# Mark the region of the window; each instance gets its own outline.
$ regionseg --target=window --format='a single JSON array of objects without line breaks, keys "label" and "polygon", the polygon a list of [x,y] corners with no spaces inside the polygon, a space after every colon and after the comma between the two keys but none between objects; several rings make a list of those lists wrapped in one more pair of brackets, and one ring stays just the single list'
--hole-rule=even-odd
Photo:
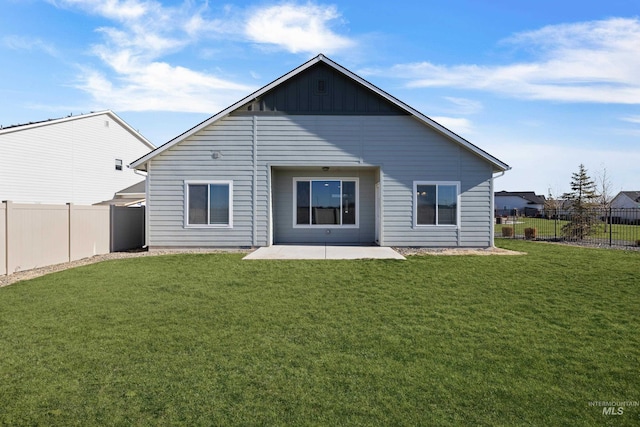
[{"label": "window", "polygon": [[232,210],[233,190],[232,181],[213,181],[209,182],[185,182],[185,226],[190,227],[224,227],[231,228],[233,220]]},{"label": "window", "polygon": [[124,170],[123,169],[123,161],[120,159],[115,159],[115,170],[120,171]]},{"label": "window", "polygon": [[353,227],[358,227],[358,218],[357,214],[358,208],[358,179],[324,179],[294,178],[294,226]]},{"label": "window", "polygon": [[414,182],[414,226],[433,225],[458,225],[458,206],[459,186],[459,182]]}]

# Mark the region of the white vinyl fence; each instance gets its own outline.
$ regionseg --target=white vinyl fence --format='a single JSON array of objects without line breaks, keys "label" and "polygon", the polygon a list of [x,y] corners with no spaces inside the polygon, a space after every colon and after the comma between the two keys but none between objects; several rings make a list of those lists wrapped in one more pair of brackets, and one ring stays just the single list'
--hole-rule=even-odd
[{"label": "white vinyl fence", "polygon": [[68,262],[114,251],[131,249],[144,246],[144,208],[136,208],[131,212],[121,211],[128,209],[114,206],[83,206],[70,204],[62,205],[21,204],[5,201],[0,204],[0,274],[4,275],[60,263]]}]

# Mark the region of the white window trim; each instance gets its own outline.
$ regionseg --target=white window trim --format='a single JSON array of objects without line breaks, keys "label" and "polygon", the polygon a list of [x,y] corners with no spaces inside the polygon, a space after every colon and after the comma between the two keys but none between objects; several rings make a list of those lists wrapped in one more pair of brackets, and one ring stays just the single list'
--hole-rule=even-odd
[{"label": "white window trim", "polygon": [[[413,227],[416,228],[432,227],[457,228],[460,226],[461,216],[461,204],[460,181],[413,181]],[[417,194],[417,185],[435,185],[436,187],[441,185],[456,186],[456,224],[438,224],[437,221],[438,210],[436,205],[436,224],[418,224],[417,221],[418,217],[417,212],[418,205]],[[436,198],[436,204],[437,202],[437,196]]]},{"label": "white window trim", "polygon": [[[233,180],[214,180],[210,181],[190,180],[184,180],[184,228],[233,228]],[[227,184],[229,187],[229,224],[189,224],[189,185],[209,185],[211,184],[217,185],[222,184]],[[207,199],[211,193],[207,190]],[[209,203],[207,203],[207,213],[209,210]]]},{"label": "white window trim", "polygon": [[[292,215],[293,213],[292,220],[293,228],[305,228],[316,229],[320,228],[325,229],[331,228],[340,229],[355,229],[359,228],[360,207],[359,198],[359,178],[353,177],[294,177],[292,187],[293,185]],[[297,181],[354,181],[356,188],[356,195],[355,199],[356,207],[356,213],[355,224],[340,225],[334,224],[296,224],[297,214]]]}]

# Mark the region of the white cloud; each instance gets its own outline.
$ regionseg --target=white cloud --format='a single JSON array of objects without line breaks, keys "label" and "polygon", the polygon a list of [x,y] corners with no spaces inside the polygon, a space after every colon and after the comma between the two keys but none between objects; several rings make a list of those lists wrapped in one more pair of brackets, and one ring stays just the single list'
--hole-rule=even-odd
[{"label": "white cloud", "polygon": [[640,115],[636,116],[631,116],[623,117],[621,120],[632,123],[636,124],[640,124]]},{"label": "white cloud", "polygon": [[[296,53],[334,52],[355,45],[350,39],[340,36],[330,29],[330,24],[339,21],[340,15],[334,6],[324,6],[308,3],[301,5],[287,3],[245,10],[239,10],[231,6],[219,8],[217,15],[209,9],[208,3],[197,5],[190,1],[174,6],[166,6],[156,0],[49,0],[54,6],[75,9],[108,19],[112,24],[95,29],[103,40],[91,47],[91,51],[106,67],[79,65],[80,73],[76,86],[90,94],[99,106],[125,111],[153,110],[215,113],[255,88],[221,77],[221,72],[199,71],[168,62],[168,57],[198,43],[202,38],[223,37],[232,40],[255,43],[261,46],[271,45]],[[209,48],[201,52],[213,61],[218,51]]]},{"label": "white cloud", "polygon": [[60,7],[76,7],[95,14],[111,19],[121,20],[136,19],[142,17],[151,9],[160,7],[158,3],[153,1],[127,0],[49,0],[50,3]]},{"label": "white cloud", "polygon": [[516,34],[503,42],[534,52],[535,57],[532,61],[503,65],[481,65],[469,64],[449,66],[426,62],[395,65],[390,74],[409,79],[409,87],[451,87],[489,91],[519,98],[573,102],[640,104],[640,21],[636,19],[613,18],[607,20],[550,26],[538,30]]},{"label": "white cloud", "polygon": [[255,43],[275,46],[293,53],[308,53],[312,54],[323,53],[328,54],[355,46],[355,42],[334,32],[330,29],[329,24],[339,19],[340,15],[335,6],[323,6],[310,3],[303,5],[297,5],[290,2],[278,5],[257,9],[251,13],[244,28],[245,36]]},{"label": "white cloud", "polygon": [[460,118],[441,116],[430,116],[430,118],[448,129],[461,136],[469,135],[473,133],[473,127],[472,122],[465,118]]},{"label": "white cloud", "polygon": [[120,77],[116,84],[102,73],[95,70],[84,70],[82,78],[78,86],[92,95],[95,100],[107,107],[123,111],[170,111],[214,113],[228,106],[240,98],[240,93],[244,94],[249,92],[252,88],[179,66],[173,66],[164,62],[137,63],[136,60],[123,54],[113,59],[112,63],[119,72]]},{"label": "white cloud", "polygon": [[58,53],[54,46],[40,39],[28,37],[11,35],[13,36],[4,36],[1,41],[4,46],[13,50],[37,50],[42,51],[52,56],[57,56]]},{"label": "white cloud", "polygon": [[453,97],[444,97],[444,99],[450,102],[454,106],[455,110],[458,114],[463,114],[465,115],[479,113],[483,108],[483,104],[479,101],[473,100],[465,98]]},{"label": "white cloud", "polygon": [[206,4],[196,10],[189,1],[178,7],[166,7],[156,1],[148,0],[52,0],[57,7],[78,8],[86,12],[112,20],[112,25],[95,29],[103,37],[103,41],[91,47],[91,51],[108,68],[102,69],[80,65],[80,73],[76,86],[90,94],[98,106],[123,111],[170,111],[214,113],[228,106],[254,88],[222,78],[209,72],[193,70],[183,66],[168,63],[164,58],[196,42],[199,37],[216,32],[215,21],[209,21],[202,15],[207,12]]}]

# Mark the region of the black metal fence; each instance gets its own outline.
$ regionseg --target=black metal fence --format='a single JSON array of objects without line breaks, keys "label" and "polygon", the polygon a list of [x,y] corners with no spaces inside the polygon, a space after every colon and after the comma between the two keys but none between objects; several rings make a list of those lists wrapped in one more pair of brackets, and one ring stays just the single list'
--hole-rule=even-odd
[{"label": "black metal fence", "polygon": [[520,215],[509,212],[513,215],[501,215],[502,212],[496,212],[495,237],[566,242],[597,246],[611,246],[631,248],[640,248],[640,208],[625,209],[605,208],[592,208],[582,212],[563,209],[547,209],[535,212],[529,216]]}]

